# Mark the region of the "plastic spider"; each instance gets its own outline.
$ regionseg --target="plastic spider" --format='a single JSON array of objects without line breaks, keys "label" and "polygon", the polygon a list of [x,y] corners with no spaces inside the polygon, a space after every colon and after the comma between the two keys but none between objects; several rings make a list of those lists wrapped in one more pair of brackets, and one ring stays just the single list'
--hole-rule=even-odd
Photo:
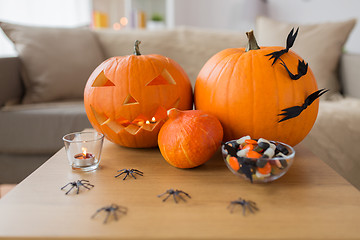
[{"label": "plastic spider", "polygon": [[103,223],[106,224],[111,214],[113,214],[114,217],[117,222],[118,218],[117,212],[119,212],[121,214],[127,214],[127,208],[125,207],[114,204],[109,205],[111,206],[106,206],[99,209],[93,214],[91,218],[94,218],[99,212],[103,211],[107,212],[107,214],[105,219]]},{"label": "plastic spider", "polygon": [[179,190],[176,190],[170,189],[165,192],[157,196],[160,197],[166,194],[168,194],[168,196],[161,201],[165,202],[172,194],[175,202],[175,203],[179,203],[178,202],[176,197],[180,197],[178,198],[186,202],[186,200],[179,194],[182,193],[189,198],[191,198],[191,196],[187,193],[183,191]]},{"label": "plastic spider", "polygon": [[123,169],[116,171],[118,172],[122,172],[114,177],[116,178],[123,174],[126,174],[124,178],[123,179],[124,181],[127,177],[127,176],[131,175],[135,180],[137,178],[133,175],[136,174],[142,176],[143,176],[143,172],[140,171],[136,169]]},{"label": "plastic spider", "polygon": [[71,182],[62,187],[61,190],[62,190],[68,186],[69,185],[71,185],[71,188],[65,193],[66,195],[75,187],[77,190],[76,194],[79,194],[79,191],[81,186],[89,190],[90,190],[90,187],[94,187],[94,185],[90,184],[88,180],[78,180],[75,182],[76,181],[72,182]]},{"label": "plastic spider", "polygon": [[228,207],[229,210],[230,208],[230,211],[232,214],[235,207],[235,205],[241,205],[243,209],[243,214],[245,217],[246,211],[247,208],[252,214],[256,213],[254,212],[259,210],[255,202],[251,201],[247,201],[241,198],[237,199],[239,200],[231,201]]}]

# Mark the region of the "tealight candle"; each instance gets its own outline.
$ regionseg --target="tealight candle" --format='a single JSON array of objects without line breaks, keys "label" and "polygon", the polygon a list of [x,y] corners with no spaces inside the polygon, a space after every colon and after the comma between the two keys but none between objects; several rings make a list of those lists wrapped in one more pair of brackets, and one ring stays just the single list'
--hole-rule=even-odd
[{"label": "tealight candle", "polygon": [[75,167],[83,167],[90,166],[94,164],[96,160],[93,154],[89,153],[87,153],[87,149],[86,148],[82,148],[82,153],[76,154],[74,157],[74,162]]},{"label": "tealight candle", "polygon": [[153,118],[149,121],[150,120],[146,120],[145,124],[155,124],[156,122],[156,121],[155,117],[151,117]]}]

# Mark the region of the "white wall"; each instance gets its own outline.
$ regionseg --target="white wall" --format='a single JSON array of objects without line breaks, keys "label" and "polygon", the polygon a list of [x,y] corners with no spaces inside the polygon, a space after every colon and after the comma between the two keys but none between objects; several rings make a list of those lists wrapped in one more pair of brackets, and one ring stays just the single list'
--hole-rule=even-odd
[{"label": "white wall", "polygon": [[[360,20],[360,0],[173,0],[174,10],[174,26],[184,25],[207,28],[236,30],[235,31],[245,32],[255,27],[255,20],[257,15],[265,15],[280,20],[301,23],[314,23],[330,21],[339,21],[354,18]],[[84,24],[89,24],[91,19],[91,0],[0,0],[0,20],[9,21],[15,21],[21,24],[53,26],[76,26]],[[360,22],[355,27],[345,47],[346,51],[360,53]],[[13,50],[8,47],[13,45],[5,38],[0,30],[0,52],[3,54],[2,48],[6,50],[8,54],[14,54]],[[108,1],[98,0],[102,4],[106,5]]]},{"label": "white wall", "polygon": [[345,51],[360,53],[360,1],[356,0],[281,0],[267,0],[267,10],[268,16],[278,20],[288,21],[292,22],[308,24],[321,22],[334,21],[341,21],[356,18],[358,21],[349,38],[345,47]]},{"label": "white wall", "polygon": [[[332,21],[340,21],[355,18],[360,20],[360,0],[175,0],[175,25],[183,25],[210,28],[235,30],[245,32],[254,27],[254,23],[256,16],[261,15],[267,16],[279,20],[304,24]],[[360,22],[355,26],[345,47],[346,51],[360,53]]]},{"label": "white wall", "polygon": [[91,14],[92,10],[106,13],[109,13],[108,18],[109,16],[108,22],[109,20],[109,26],[112,27],[112,26],[115,22],[119,22],[120,18],[125,15],[125,0],[115,0],[117,1],[109,0],[92,0],[92,9],[89,10],[89,14],[90,12]]},{"label": "white wall", "polygon": [[254,28],[254,21],[257,15],[261,14],[265,14],[265,1],[259,0],[175,0],[175,26],[183,25],[207,28],[224,29],[236,30],[245,32]]}]

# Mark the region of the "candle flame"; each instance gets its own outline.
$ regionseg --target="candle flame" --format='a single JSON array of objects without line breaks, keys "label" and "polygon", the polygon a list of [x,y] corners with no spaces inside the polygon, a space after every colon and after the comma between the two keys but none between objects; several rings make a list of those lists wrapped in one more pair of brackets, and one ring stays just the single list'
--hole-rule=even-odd
[{"label": "candle flame", "polygon": [[153,122],[157,122],[156,121],[155,117],[152,117],[151,121]]},{"label": "candle flame", "polygon": [[84,157],[86,157],[87,151],[88,150],[84,147],[82,147],[82,153]]},{"label": "candle flame", "polygon": [[146,124],[150,124],[150,121],[148,120],[146,120]]},{"label": "candle flame", "polygon": [[141,126],[145,123],[143,121],[139,121],[137,124],[140,126]]}]

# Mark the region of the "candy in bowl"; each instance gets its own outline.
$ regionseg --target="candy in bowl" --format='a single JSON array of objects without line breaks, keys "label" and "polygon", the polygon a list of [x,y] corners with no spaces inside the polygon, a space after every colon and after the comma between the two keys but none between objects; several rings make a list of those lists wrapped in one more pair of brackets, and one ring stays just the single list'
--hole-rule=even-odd
[{"label": "candy in bowl", "polygon": [[234,174],[242,177],[252,182],[258,182],[262,183],[274,181],[284,175],[289,169],[293,162],[295,154],[295,150],[290,146],[284,143],[275,141],[270,141],[262,138],[258,139],[253,139],[249,136],[245,136],[239,139],[233,140],[223,143],[221,149],[224,160],[227,166]]}]

